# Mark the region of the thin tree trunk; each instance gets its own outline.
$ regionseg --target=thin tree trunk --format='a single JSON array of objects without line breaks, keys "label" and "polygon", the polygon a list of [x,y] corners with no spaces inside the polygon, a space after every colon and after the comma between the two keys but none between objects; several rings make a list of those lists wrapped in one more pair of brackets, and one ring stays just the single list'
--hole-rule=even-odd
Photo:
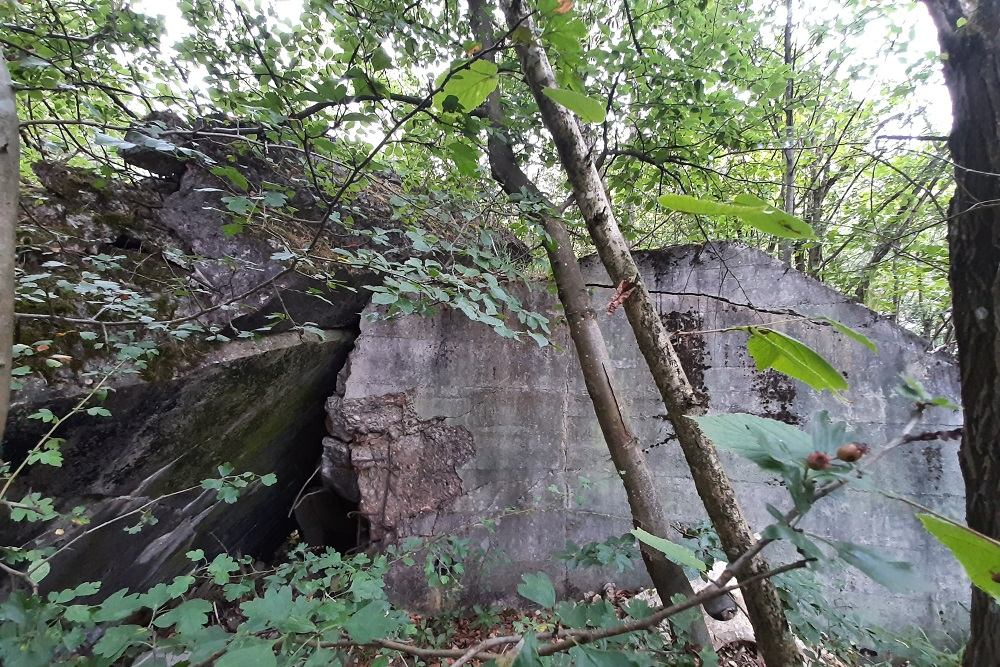
[{"label": "thin tree trunk", "polygon": [[[795,202],[794,193],[795,171],[796,160],[793,146],[794,138],[794,111],[792,105],[794,94],[794,79],[791,75],[787,78],[784,96],[784,121],[783,152],[782,206],[784,211],[790,214],[794,214]],[[784,63],[790,70],[794,67],[792,44],[793,12],[793,0],[785,0],[786,16],[784,31]],[[791,241],[781,241],[782,260],[791,265],[793,245]]]},{"label": "thin tree trunk", "polygon": [[9,404],[9,390],[11,378],[14,312],[14,296],[15,232],[17,219],[19,186],[19,147],[18,122],[13,89],[4,54],[0,50],[0,440],[2,440]]},{"label": "thin tree trunk", "polygon": [[[612,377],[613,367],[567,229],[557,216],[543,214],[538,217],[550,239],[545,245],[560,299],[588,393],[613,462],[625,489],[634,525],[654,534],[668,536],[670,527],[639,441],[629,427],[617,401]],[[488,153],[493,176],[508,194],[533,196],[544,202],[544,196],[520,168],[503,128],[500,96],[497,90],[486,101],[487,115],[492,125],[488,140]],[[645,566],[661,599],[666,603],[678,594],[689,598],[694,592],[682,568],[643,544],[640,549]],[[493,28],[489,16],[492,8],[483,0],[469,0],[470,18],[474,34],[485,48],[493,41]],[[690,628],[689,637],[693,643],[711,646],[711,639],[704,623],[699,620]],[[714,607],[733,607],[730,597],[714,603]],[[706,610],[718,616],[718,611],[706,605]]]},{"label": "thin tree trunk", "polygon": [[[925,0],[937,27],[942,50],[947,55],[943,67],[953,106],[953,128],[949,142],[957,186],[950,206],[948,228],[954,328],[958,349],[965,428],[959,455],[966,486],[967,522],[972,528],[994,538],[1000,538],[1000,344],[1000,210],[995,203],[1000,200],[1000,30],[1000,1],[961,2],[957,0]],[[971,633],[964,660],[965,667],[994,667],[1000,664],[1000,606],[981,590],[972,588]]]},{"label": "thin tree trunk", "polygon": [[[524,74],[540,109],[543,121],[552,136],[580,211],[587,224],[601,259],[612,280],[636,285],[633,294],[623,302],[625,310],[642,352],[656,383],[691,471],[696,487],[730,560],[734,560],[753,544],[754,539],[737,503],[734,492],[712,445],[689,417],[704,411],[686,377],[658,312],[642,280],[629,248],[619,229],[602,181],[572,113],[551,101],[542,91],[557,84],[544,50],[535,42],[522,42],[516,46]],[[744,588],[749,614],[761,652],[769,667],[801,665],[802,660],[790,631],[776,590],[768,580]],[[508,26],[522,25],[534,32],[531,20],[526,18],[520,0],[502,0]],[[741,576],[761,573],[767,570],[767,563],[758,556]]]}]

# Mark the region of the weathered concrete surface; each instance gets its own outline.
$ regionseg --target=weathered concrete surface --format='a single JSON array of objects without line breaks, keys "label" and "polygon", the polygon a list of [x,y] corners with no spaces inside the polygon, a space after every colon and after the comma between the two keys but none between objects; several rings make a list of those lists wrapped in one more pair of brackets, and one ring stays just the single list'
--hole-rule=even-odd
[{"label": "weathered concrete surface", "polygon": [[377,397],[343,400],[334,395],[326,405],[333,437],[324,439],[324,464],[334,458],[326,453],[343,451],[340,444],[350,450],[350,461],[357,489],[378,489],[376,493],[359,493],[343,484],[341,475],[324,470],[324,485],[349,500],[357,493],[361,512],[368,520],[371,539],[376,542],[394,540],[420,529],[408,524],[412,517],[446,507],[463,493],[462,480],[457,471],[474,455],[472,436],[466,428],[446,425],[443,417],[423,421],[417,417],[410,398],[405,392]]},{"label": "weathered concrete surface", "polygon": [[[103,404],[113,417],[75,415],[60,427],[64,460],[61,467],[31,466],[15,486],[12,498],[33,489],[56,498],[60,512],[82,504],[91,523],[83,528],[64,522],[27,525],[5,522],[0,529],[1,544],[21,544],[33,537],[59,548],[86,530],[147,503],[152,499],[191,487],[196,489],[161,500],[149,508],[158,521],[135,535],[125,534],[121,528],[138,523],[138,515],[87,535],[52,561],[52,573],[42,581],[45,590],[57,590],[86,581],[102,581],[105,595],[127,586],[136,592],[190,569],[184,552],[201,547],[209,555],[227,550],[268,559],[294,528],[286,513],[316,463],[323,434],[323,402],[336,386],[336,378],[352,345],[355,331],[329,331],[325,342],[301,340],[296,333],[279,334],[257,342],[229,343],[222,354],[208,357],[204,366],[177,379],[161,382],[137,382],[117,388]],[[15,406],[8,421],[3,455],[17,463],[48,427],[26,416],[42,406],[59,415],[67,413],[77,397]],[[237,472],[277,473],[278,483],[271,487],[252,484],[234,505],[217,501],[215,492],[197,488],[203,478],[217,477],[216,467],[229,461]]]},{"label": "weathered concrete surface", "polygon": [[[447,418],[447,424],[465,427],[473,435],[475,456],[459,469],[464,493],[449,504],[424,511],[414,505],[407,523],[412,534],[442,534],[453,529],[471,535],[492,557],[487,571],[472,574],[467,586],[481,599],[510,598],[523,571],[546,570],[570,593],[593,588],[603,576],[633,585],[643,578],[638,570],[626,576],[568,571],[554,556],[570,539],[580,544],[622,534],[630,528],[624,493],[611,465],[564,327],[554,327],[553,348],[509,341],[451,311],[436,317],[364,321],[342,397],[349,402],[406,392],[422,419]],[[935,394],[958,397],[956,369],[949,357],[926,354],[922,341],[849,299],[755,251],[724,243],[641,254],[638,259],[665,321],[674,329],[714,332],[675,336],[691,378],[709,397],[712,412],[741,411],[803,423],[820,409],[848,422],[875,446],[891,438],[908,418],[908,405],[894,392],[900,372],[918,378]],[[869,545],[913,563],[932,584],[929,591],[892,594],[853,570],[825,575],[827,599],[835,606],[849,605],[877,623],[895,627],[916,623],[930,632],[960,627],[968,588],[957,567],[919,526],[910,508],[875,494],[851,491],[821,501],[809,517],[809,528],[823,535]],[[681,522],[702,521],[704,513],[652,382],[623,314],[604,315],[611,289],[594,287],[594,300],[615,366],[620,400],[646,448],[670,516]],[[789,317],[734,304],[832,317],[867,334],[880,347],[877,355],[828,328],[794,321],[780,328],[812,345],[845,372],[851,385],[841,401],[772,372],[757,373],[746,352],[746,333],[714,331],[731,326],[785,320]],[[882,460],[876,478],[884,486],[952,516],[963,515],[963,490],[954,443],[926,442],[897,449]],[[769,523],[764,503],[789,506],[787,495],[775,480],[745,461],[721,453],[753,527],[759,530]],[[960,424],[960,414],[933,409],[921,428],[934,431]],[[504,519],[492,534],[466,527],[507,508],[520,511]],[[554,310],[553,300],[540,287],[524,298],[535,310]],[[583,261],[590,284],[611,286],[599,264],[592,258]],[[408,580],[400,592],[414,599],[416,582]],[[362,495],[386,492],[362,485]]]}]

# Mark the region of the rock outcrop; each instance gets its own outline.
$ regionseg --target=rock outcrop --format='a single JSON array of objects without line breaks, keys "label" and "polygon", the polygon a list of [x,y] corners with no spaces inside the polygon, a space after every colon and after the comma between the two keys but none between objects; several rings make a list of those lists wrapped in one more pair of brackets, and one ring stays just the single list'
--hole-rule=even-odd
[{"label": "rock outcrop", "polygon": [[[133,345],[138,359],[131,374],[112,374],[104,384],[111,390],[93,415],[82,411],[60,425],[55,435],[63,439],[61,468],[33,464],[18,479],[12,494],[38,492],[56,498],[61,512],[80,505],[85,520],[38,524],[6,523],[0,530],[1,543],[63,547],[42,587],[48,590],[81,581],[103,581],[106,593],[126,586],[136,590],[186,570],[185,551],[200,547],[210,554],[226,550],[269,558],[294,528],[289,509],[320,455],[325,403],[353,344],[372,273],[338,268],[338,281],[288,269],[287,249],[303,231],[292,226],[279,230],[248,226],[244,233],[227,237],[226,184],[207,164],[160,156],[179,164],[169,179],[126,182],[45,163],[35,166],[40,185],[24,197],[25,213],[19,232],[22,289],[15,339],[28,354],[19,360],[30,373],[20,377],[3,443],[3,459],[19,463],[51,425],[30,417],[42,409],[61,417],[102,381],[125,346]],[[304,220],[321,215],[316,201],[293,172],[245,155],[237,161],[254,187],[266,182],[282,186]],[[270,488],[255,483],[234,506],[217,500],[215,491],[200,488],[200,480],[218,476],[217,467],[229,462],[237,472],[276,473],[279,482]],[[376,190],[393,187],[377,181],[349,205],[359,226],[390,223],[391,212]],[[126,519],[97,531],[96,526],[127,512]],[[139,524],[141,533],[132,537],[121,529]],[[289,329],[308,322],[310,333]],[[347,235],[342,219],[335,230]],[[156,354],[143,352],[155,342]],[[326,242],[317,252],[332,252]]]}]

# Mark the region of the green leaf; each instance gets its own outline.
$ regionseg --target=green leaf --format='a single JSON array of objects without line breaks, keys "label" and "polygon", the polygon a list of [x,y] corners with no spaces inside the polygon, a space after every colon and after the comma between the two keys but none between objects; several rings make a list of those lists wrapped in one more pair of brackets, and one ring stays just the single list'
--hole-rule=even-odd
[{"label": "green leaf", "polygon": [[331,649],[321,648],[315,650],[311,653],[302,667],[327,667],[334,665],[343,664],[337,659],[337,655]]},{"label": "green leaf", "polygon": [[851,442],[856,442],[862,439],[860,435],[848,429],[847,423],[842,421],[834,422],[827,411],[823,410],[817,413],[809,423],[808,432],[812,440],[812,449],[825,452],[834,457],[836,451],[841,445]]},{"label": "green leaf", "polygon": [[658,202],[666,208],[685,213],[715,216],[733,216],[741,219],[762,232],[783,238],[808,239],[815,236],[811,227],[801,219],[782,211],[752,195],[744,194],[737,196],[733,205],[708,199],[701,199],[687,195],[669,193],[658,197]]},{"label": "green leaf", "polygon": [[847,389],[848,385],[843,376],[820,355],[803,343],[791,337],[772,329],[753,327],[738,327],[749,332],[748,350],[755,362],[759,371],[771,368],[804,382],[818,391],[830,391],[835,393]]},{"label": "green leaf", "polygon": [[147,629],[137,625],[124,625],[109,627],[94,647],[94,653],[106,658],[110,661],[116,661],[130,646],[141,643],[147,639]]},{"label": "green leaf", "polygon": [[136,144],[102,133],[95,133],[94,141],[97,146],[105,146],[121,150],[127,150],[135,147]]},{"label": "green leaf", "polygon": [[120,620],[137,610],[143,607],[138,594],[129,594],[127,589],[121,589],[104,600],[94,615],[94,621],[98,623]]},{"label": "green leaf", "polygon": [[886,588],[895,592],[909,592],[923,590],[927,587],[916,576],[910,563],[899,561],[892,561],[885,558],[874,550],[851,543],[843,542],[830,542],[842,559],[864,573],[870,578]]},{"label": "green leaf", "polygon": [[67,606],[62,617],[66,620],[75,623],[90,623],[93,619],[93,608],[87,605],[78,604]]},{"label": "green leaf", "polygon": [[522,575],[522,583],[518,585],[517,592],[523,597],[535,603],[544,608],[550,608],[554,606],[556,601],[556,595],[554,587],[551,580],[547,574],[543,573],[530,573]]},{"label": "green leaf", "polygon": [[47,599],[51,602],[59,604],[64,604],[77,598],[96,594],[99,590],[101,585],[100,582],[85,582],[72,589],[67,589],[62,591],[49,593]]},{"label": "green leaf", "polygon": [[647,618],[653,614],[653,609],[647,601],[637,598],[633,598],[623,607],[629,617],[633,619],[639,620]]},{"label": "green leaf", "polygon": [[241,191],[246,192],[249,187],[249,181],[241,172],[234,167],[230,166],[217,166],[210,169],[210,173],[218,177],[224,178]]},{"label": "green leaf", "polygon": [[495,63],[478,58],[467,67],[457,71],[449,78],[440,92],[434,96],[434,104],[439,109],[444,109],[447,98],[454,97],[462,110],[469,112],[479,107],[496,88],[499,82],[498,69]]},{"label": "green leaf", "polygon": [[631,532],[639,541],[664,554],[667,559],[677,564],[695,569],[701,572],[708,570],[706,564],[698,558],[694,551],[688,548],[652,534],[640,528],[635,528]]},{"label": "green leaf", "polygon": [[28,568],[27,573],[31,581],[36,584],[40,583],[49,573],[51,569],[50,562],[45,561],[37,564],[38,565],[33,564]]},{"label": "green leaf", "polygon": [[63,460],[62,454],[56,450],[34,450],[28,453],[27,462],[30,465],[38,463],[55,467],[61,467]]},{"label": "green leaf", "polygon": [[321,604],[320,600],[304,596],[294,596],[290,585],[268,588],[263,597],[252,599],[240,605],[247,618],[244,628],[253,632],[259,632],[266,629],[275,629],[281,632],[305,633],[315,631],[315,626],[310,619],[317,606]]},{"label": "green leaf", "polygon": [[739,217],[764,233],[779,237],[797,239],[806,239],[815,238],[815,234],[811,226],[801,219],[777,208],[754,195],[748,194],[739,194],[734,199],[735,205],[746,207],[750,210],[739,214]]},{"label": "green leaf", "polygon": [[475,174],[478,168],[479,151],[475,148],[462,141],[454,141],[447,146],[449,155],[454,163],[461,173],[471,176]]},{"label": "green leaf", "polygon": [[279,208],[285,206],[287,203],[287,197],[283,192],[269,191],[263,195],[262,203],[267,207],[274,208]]},{"label": "green leaf", "polygon": [[178,598],[185,594],[196,581],[194,577],[190,575],[179,575],[172,580],[167,587],[168,599]]},{"label": "green leaf", "polygon": [[603,103],[580,93],[571,90],[556,88],[545,88],[542,92],[546,96],[562,106],[572,111],[584,121],[590,123],[600,123],[604,121],[606,116],[606,111]]},{"label": "green leaf", "polygon": [[873,353],[877,353],[877,347],[869,338],[856,330],[838,321],[828,317],[821,317],[820,319],[831,325],[835,330],[870,349]]},{"label": "green leaf", "polygon": [[666,208],[680,212],[699,215],[719,216],[726,215],[738,216],[744,207],[740,207],[708,199],[701,199],[687,195],[668,193],[658,197],[657,202]]},{"label": "green leaf", "polygon": [[824,554],[817,545],[805,536],[802,532],[795,529],[786,523],[782,522],[778,522],[768,526],[761,534],[764,539],[779,540],[785,540],[791,542],[804,557],[818,559],[823,558]]},{"label": "green leaf", "polygon": [[937,516],[920,512],[917,516],[927,531],[952,552],[955,557],[961,564],[972,583],[1000,602],[1000,542],[959,523]]},{"label": "green leaf", "polygon": [[399,299],[398,294],[387,292],[378,292],[373,294],[372,299],[372,303],[379,305],[390,305],[396,303]]},{"label": "green leaf", "polygon": [[45,423],[50,423],[58,421],[58,419],[48,408],[43,408],[28,416],[29,419],[38,419]]},{"label": "green leaf", "polygon": [[208,613],[213,610],[212,604],[206,600],[197,598],[183,602],[175,608],[157,617],[153,622],[156,627],[161,628],[175,626],[178,632],[193,632],[199,628],[204,627],[208,620]]},{"label": "green leaf", "polygon": [[578,646],[571,649],[569,653],[573,665],[580,667],[631,667],[635,664],[626,652],[613,650],[603,650],[588,646]]},{"label": "green leaf", "polygon": [[219,554],[213,560],[207,568],[208,574],[212,576],[214,584],[221,585],[228,583],[231,573],[235,572],[239,570],[239,565],[232,557],[227,554]]},{"label": "green leaf", "polygon": [[58,515],[54,508],[54,502],[52,498],[42,497],[41,493],[37,492],[32,492],[25,495],[16,505],[12,505],[10,509],[10,517],[14,522],[26,521],[30,522],[45,521],[56,518]]},{"label": "green leaf", "polygon": [[278,663],[270,643],[262,643],[229,651],[213,664],[217,667],[276,667]]},{"label": "green leaf", "polygon": [[370,61],[374,70],[379,71],[389,68],[392,64],[392,60],[389,54],[382,47],[378,47],[373,53]]},{"label": "green leaf", "polygon": [[216,654],[224,650],[232,637],[220,625],[210,625],[184,634],[182,638],[191,652],[187,659],[190,665],[204,664],[213,659]]},{"label": "green leaf", "polygon": [[726,414],[692,417],[703,432],[717,447],[729,450],[749,459],[766,470],[781,472],[786,465],[801,466],[807,457],[815,448],[812,440],[808,434],[792,426],[776,420],[743,413]]},{"label": "green leaf", "polygon": [[225,196],[220,199],[226,204],[227,209],[231,212],[240,215],[247,215],[255,206],[247,196]]},{"label": "green leaf", "polygon": [[353,614],[344,624],[344,628],[352,639],[359,643],[366,643],[378,638],[384,638],[400,627],[399,617],[389,614],[388,604],[384,601],[376,600],[368,604]]},{"label": "green leaf", "polygon": [[522,645],[511,667],[541,667],[543,663],[542,659],[538,656],[538,641],[534,633],[526,633],[524,637]]}]

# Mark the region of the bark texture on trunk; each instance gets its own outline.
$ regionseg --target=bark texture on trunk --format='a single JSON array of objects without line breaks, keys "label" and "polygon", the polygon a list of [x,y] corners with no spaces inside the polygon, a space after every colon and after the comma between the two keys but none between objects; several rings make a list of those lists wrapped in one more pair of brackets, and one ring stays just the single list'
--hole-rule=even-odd
[{"label": "bark texture on trunk", "polygon": [[[538,220],[551,239],[545,246],[587,390],[613,462],[625,488],[634,525],[657,535],[669,535],[670,526],[639,441],[629,427],[617,401],[612,376],[613,368],[569,234],[561,219],[553,215],[538,214]],[[488,139],[488,154],[493,177],[509,195],[524,194],[545,202],[545,197],[521,169],[503,126],[499,91],[488,97],[485,107],[492,126]],[[693,596],[694,592],[682,568],[645,545],[640,545],[643,561],[658,594],[667,605],[674,595]],[[493,28],[489,18],[492,8],[485,0],[469,0],[470,19],[475,37],[486,47],[493,41]],[[705,623],[699,621],[690,630],[690,641],[703,645],[712,645]],[[726,599],[721,599],[715,604],[726,606]]]},{"label": "bark texture on trunk", "polygon": [[9,390],[11,378],[14,312],[14,274],[16,241],[15,234],[17,221],[19,186],[19,130],[13,89],[4,54],[0,50],[0,440],[2,440],[9,404]]},{"label": "bark texture on trunk", "polygon": [[[552,136],[581,214],[586,221],[602,262],[615,284],[624,281],[635,284],[634,292],[623,305],[643,355],[656,383],[689,466],[698,492],[715,527],[729,559],[733,561],[753,544],[754,539],[738,505],[730,482],[719,461],[714,447],[688,417],[704,411],[685,375],[657,309],[644,285],[629,248],[619,229],[603,184],[574,115],[542,94],[545,88],[557,87],[552,69],[544,50],[539,44],[519,42],[517,48],[523,72],[539,107],[544,123]],[[802,659],[789,629],[777,591],[769,581],[761,581],[744,589],[748,612],[762,654],[769,667],[801,665]],[[509,28],[523,25],[534,33],[534,28],[519,0],[501,0]],[[757,556],[740,575],[744,577],[765,572],[768,564]]]},{"label": "bark texture on trunk", "polygon": [[[1000,208],[996,205],[1000,198],[1000,1],[960,2],[956,0],[925,0],[937,27],[942,50],[947,56],[943,67],[953,106],[953,130],[948,143],[955,166],[956,192],[950,206],[948,230],[954,327],[958,347],[965,426],[959,457],[966,485],[967,522],[971,527],[994,538],[1000,538]],[[972,588],[971,634],[965,657],[966,667],[992,667],[1000,664],[1000,606],[980,590]]]}]

